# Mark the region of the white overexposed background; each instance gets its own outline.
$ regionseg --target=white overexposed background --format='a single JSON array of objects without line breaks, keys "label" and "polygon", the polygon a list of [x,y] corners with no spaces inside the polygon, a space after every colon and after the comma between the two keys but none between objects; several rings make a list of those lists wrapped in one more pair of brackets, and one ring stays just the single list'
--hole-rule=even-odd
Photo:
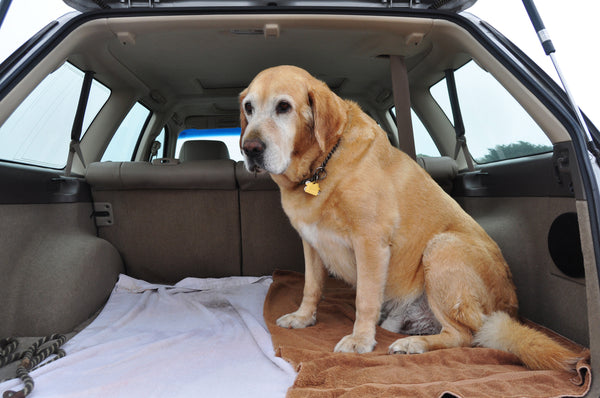
[{"label": "white overexposed background", "polygon": [[[576,1],[554,0],[537,0],[536,5],[557,50],[556,54],[571,90],[580,106],[596,124],[600,126],[600,102],[597,97],[600,90],[599,61],[600,42],[597,33],[597,26],[600,16],[600,0],[582,0]],[[544,53],[526,13],[521,0],[479,0],[469,11],[490,23],[517,45],[554,78],[558,79],[550,60]],[[6,59],[21,44],[52,20],[72,10],[60,0],[13,0],[6,18],[0,30],[0,60]]]}]

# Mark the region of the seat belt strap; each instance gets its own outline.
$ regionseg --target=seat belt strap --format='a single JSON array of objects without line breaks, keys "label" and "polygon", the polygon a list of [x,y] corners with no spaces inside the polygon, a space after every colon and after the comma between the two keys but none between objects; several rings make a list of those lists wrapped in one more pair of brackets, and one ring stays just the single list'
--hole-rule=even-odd
[{"label": "seat belt strap", "polygon": [[468,149],[466,139],[463,135],[462,137],[457,137],[456,142],[454,155],[454,159],[455,161],[458,157],[460,151],[462,148],[467,164],[468,170],[470,171],[474,171],[474,167],[473,163],[472,158]]},{"label": "seat belt strap", "polygon": [[411,116],[410,94],[407,70],[404,57],[397,55],[390,55],[390,62],[391,76],[396,114],[396,120],[398,135],[399,148],[413,159],[416,159],[416,155]]},{"label": "seat belt strap", "polygon": [[67,162],[65,169],[65,176],[69,177],[71,175],[71,171],[74,157],[75,153],[84,167],[85,165],[84,159],[80,148],[79,141],[71,140],[69,147],[69,152]]},{"label": "seat belt strap", "polygon": [[453,117],[455,133],[456,135],[456,142],[454,155],[454,159],[457,160],[460,150],[462,149],[467,165],[469,171],[474,171],[474,167],[471,155],[468,149],[465,133],[465,129],[462,117],[455,81],[454,72],[452,69],[447,69],[445,73],[448,91]]},{"label": "seat belt strap", "polygon": [[84,77],[77,108],[71,132],[71,140],[69,146],[69,152],[67,162],[65,169],[65,176],[70,176],[75,154],[77,155],[82,165],[85,167],[84,157],[79,146],[83,123],[84,118],[94,73],[90,71],[86,71]]}]

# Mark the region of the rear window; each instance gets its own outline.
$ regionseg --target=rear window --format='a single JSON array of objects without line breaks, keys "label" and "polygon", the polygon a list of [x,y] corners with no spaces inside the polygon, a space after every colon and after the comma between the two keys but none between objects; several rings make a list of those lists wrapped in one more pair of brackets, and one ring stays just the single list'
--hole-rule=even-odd
[{"label": "rear window", "polygon": [[[0,159],[15,162],[60,169],[66,165],[71,137],[71,131],[75,116],[84,77],[84,73],[69,63],[65,64],[49,75],[37,86],[0,127]],[[93,80],[89,96],[82,129],[84,134],[110,95],[110,90],[97,81]]]},{"label": "rear window", "polygon": [[101,161],[133,161],[135,150],[144,128],[151,114],[150,110],[137,101],[133,106],[116,131],[103,155]]},{"label": "rear window", "polygon": [[236,127],[234,128],[201,129],[188,129],[181,131],[177,139],[175,157],[179,159],[179,153],[184,142],[191,140],[210,140],[221,141],[225,143],[228,149],[230,158],[236,161],[240,161],[244,159],[239,146],[239,142],[242,128]]},{"label": "rear window", "polygon": [[[521,106],[498,81],[472,61],[454,72],[459,102],[465,128],[465,134],[469,150],[474,160],[478,163],[487,163],[552,151],[552,143],[541,129]],[[446,114],[449,120],[453,120],[446,79],[443,79],[431,88],[431,94]]]},{"label": "rear window", "polygon": [[[439,150],[435,144],[431,136],[416,113],[411,108],[411,118],[416,155],[419,157],[437,157],[441,156]],[[394,106],[388,110],[396,122],[396,111]]]}]

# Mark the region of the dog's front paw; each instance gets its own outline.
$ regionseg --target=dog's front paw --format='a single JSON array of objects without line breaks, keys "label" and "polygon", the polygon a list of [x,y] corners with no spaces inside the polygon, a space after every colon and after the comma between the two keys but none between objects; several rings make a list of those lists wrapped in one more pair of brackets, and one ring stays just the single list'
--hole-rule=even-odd
[{"label": "dog's front paw", "polygon": [[277,325],[284,328],[291,328],[296,329],[303,328],[314,325],[316,322],[316,313],[314,313],[309,316],[304,316],[300,315],[296,312],[282,316],[275,321]]},{"label": "dog's front paw", "polygon": [[426,344],[419,336],[412,336],[399,339],[390,345],[388,351],[391,354],[418,354],[423,353],[427,351]]},{"label": "dog's front paw", "polygon": [[334,350],[336,352],[343,352],[350,353],[354,352],[359,353],[364,353],[371,352],[376,345],[376,341],[372,338],[361,336],[356,336],[352,334],[344,337],[339,341]]}]

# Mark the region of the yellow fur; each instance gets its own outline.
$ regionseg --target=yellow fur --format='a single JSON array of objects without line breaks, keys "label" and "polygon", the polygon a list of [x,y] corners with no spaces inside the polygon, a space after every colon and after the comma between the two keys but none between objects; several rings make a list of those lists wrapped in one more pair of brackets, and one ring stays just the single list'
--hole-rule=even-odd
[{"label": "yellow fur", "polygon": [[[313,325],[326,270],[357,287],[356,318],[353,333],[340,341],[334,350],[346,352],[370,352],[375,344],[375,328],[383,301],[393,299],[401,300],[426,294],[431,310],[443,327],[439,335],[411,336],[397,341],[390,346],[390,352],[418,353],[443,348],[474,345],[473,334],[479,344],[514,352],[531,368],[572,369],[578,356],[542,334],[520,325],[511,318],[517,315],[517,300],[510,271],[498,247],[479,225],[468,215],[408,156],[391,146],[384,131],[353,102],[343,100],[305,71],[291,66],[282,66],[262,71],[239,97],[242,105],[250,101],[260,115],[274,115],[269,118],[253,118],[241,107],[242,133],[240,141],[242,148],[251,140],[261,140],[276,146],[281,137],[293,136],[294,144],[290,153],[277,153],[277,159],[284,157],[289,164],[284,171],[275,173],[268,169],[269,158],[263,162],[280,188],[283,207],[291,222],[303,239],[306,267],[306,280],[302,304],[298,310],[279,319],[279,326],[299,328]],[[319,181],[321,193],[315,197],[304,192],[302,181],[312,176],[331,152],[326,168],[327,177]],[[282,97],[291,103],[291,114],[270,113],[271,99]]]}]

